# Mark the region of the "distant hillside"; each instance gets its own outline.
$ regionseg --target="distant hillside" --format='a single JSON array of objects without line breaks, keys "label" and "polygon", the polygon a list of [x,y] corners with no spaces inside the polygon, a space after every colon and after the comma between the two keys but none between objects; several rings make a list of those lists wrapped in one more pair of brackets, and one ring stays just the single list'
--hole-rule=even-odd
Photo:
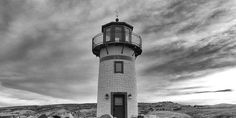
[{"label": "distant hillside", "polygon": [[[139,114],[143,114],[145,115],[150,114],[155,115],[172,118],[174,116],[177,118],[177,116],[179,116],[178,118],[187,118],[191,117],[196,118],[236,118],[236,105],[227,104],[209,105],[193,105],[195,106],[187,105],[182,105],[177,103],[169,102],[160,102],[156,103],[140,103],[138,104],[139,110]],[[96,115],[96,103],[91,103],[87,104],[65,104],[45,105],[39,106],[35,105],[31,106],[24,106],[4,107],[0,108],[0,116],[21,115],[29,116],[33,114],[49,114],[52,112],[57,112],[61,110],[63,110],[71,112],[75,112],[79,114],[79,116],[88,117],[95,117]]]},{"label": "distant hillside", "polygon": [[27,116],[25,117],[32,116],[40,116],[41,114],[45,114],[50,115],[48,114],[58,113],[63,111],[67,112],[67,111],[72,113],[75,112],[80,116],[85,117],[95,117],[96,115],[96,104],[94,103],[88,103],[86,104],[63,104],[45,105],[40,105],[24,106],[20,106],[4,107],[0,108],[0,116]]},{"label": "distant hillside", "polygon": [[227,104],[211,105],[193,105],[195,106],[187,105],[182,105],[177,103],[169,102],[159,102],[157,103],[139,103],[139,113],[146,114],[152,114],[158,111],[170,111],[178,113],[182,113],[186,114],[195,118],[236,118],[236,105]]}]

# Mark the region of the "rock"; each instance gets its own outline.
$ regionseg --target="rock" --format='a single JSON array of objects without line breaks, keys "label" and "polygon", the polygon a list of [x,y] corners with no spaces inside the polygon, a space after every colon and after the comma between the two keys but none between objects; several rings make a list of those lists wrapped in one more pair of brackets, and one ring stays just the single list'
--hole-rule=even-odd
[{"label": "rock", "polygon": [[149,115],[156,115],[156,118],[192,118],[192,117],[188,115],[183,113],[179,113],[170,111],[156,111],[154,112],[150,112]]},{"label": "rock", "polygon": [[49,118],[44,114],[43,114],[38,117],[39,118]]},{"label": "rock", "polygon": [[105,114],[101,116],[99,117],[101,118],[113,118],[113,116],[109,114]]}]

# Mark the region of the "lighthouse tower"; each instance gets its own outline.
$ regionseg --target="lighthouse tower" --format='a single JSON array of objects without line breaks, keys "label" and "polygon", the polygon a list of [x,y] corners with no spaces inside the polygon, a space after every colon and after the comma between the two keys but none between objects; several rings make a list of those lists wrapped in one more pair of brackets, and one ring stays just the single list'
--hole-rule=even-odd
[{"label": "lighthouse tower", "polygon": [[133,33],[133,26],[130,25],[124,22],[119,22],[118,17],[115,22],[111,22],[106,24],[102,26],[102,33],[98,34],[92,40],[92,50],[93,54],[100,58],[99,69],[98,88],[97,99],[97,117],[106,114],[110,114],[117,118],[130,118],[138,115],[137,92],[137,87],[135,73],[135,60],[142,52],[142,42],[141,37]]}]

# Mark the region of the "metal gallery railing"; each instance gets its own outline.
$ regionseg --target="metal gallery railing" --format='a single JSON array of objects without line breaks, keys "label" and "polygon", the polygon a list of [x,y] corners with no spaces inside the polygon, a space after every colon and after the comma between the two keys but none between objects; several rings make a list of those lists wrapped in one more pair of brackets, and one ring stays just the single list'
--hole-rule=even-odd
[{"label": "metal gallery railing", "polygon": [[100,33],[98,34],[97,35],[93,37],[92,42],[92,49],[93,49],[97,46],[104,44],[115,43],[125,43],[132,44],[140,48],[142,48],[142,41],[141,36],[137,35],[138,34],[132,33],[128,34],[128,33],[125,35],[130,36],[129,40],[124,40],[114,41],[110,41],[104,42],[104,41],[103,37],[104,39],[103,33]]}]

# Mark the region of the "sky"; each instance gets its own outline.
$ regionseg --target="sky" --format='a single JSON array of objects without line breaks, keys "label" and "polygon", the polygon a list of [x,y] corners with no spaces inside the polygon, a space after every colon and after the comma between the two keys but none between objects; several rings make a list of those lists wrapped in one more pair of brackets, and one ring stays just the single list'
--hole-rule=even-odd
[{"label": "sky", "polygon": [[143,40],[143,53],[136,60],[136,75],[138,87],[138,102],[152,102],[171,101],[183,104],[216,104],[225,103],[236,104],[236,79],[236,0],[230,0],[131,0],[45,0],[0,0],[0,106],[33,105],[55,104],[66,103],[96,103],[98,75],[99,58],[92,54],[92,46],[91,41],[94,36],[101,32],[101,26],[115,20],[116,12],[118,10],[120,21],[130,23],[134,28],[134,32],[140,35]]}]

